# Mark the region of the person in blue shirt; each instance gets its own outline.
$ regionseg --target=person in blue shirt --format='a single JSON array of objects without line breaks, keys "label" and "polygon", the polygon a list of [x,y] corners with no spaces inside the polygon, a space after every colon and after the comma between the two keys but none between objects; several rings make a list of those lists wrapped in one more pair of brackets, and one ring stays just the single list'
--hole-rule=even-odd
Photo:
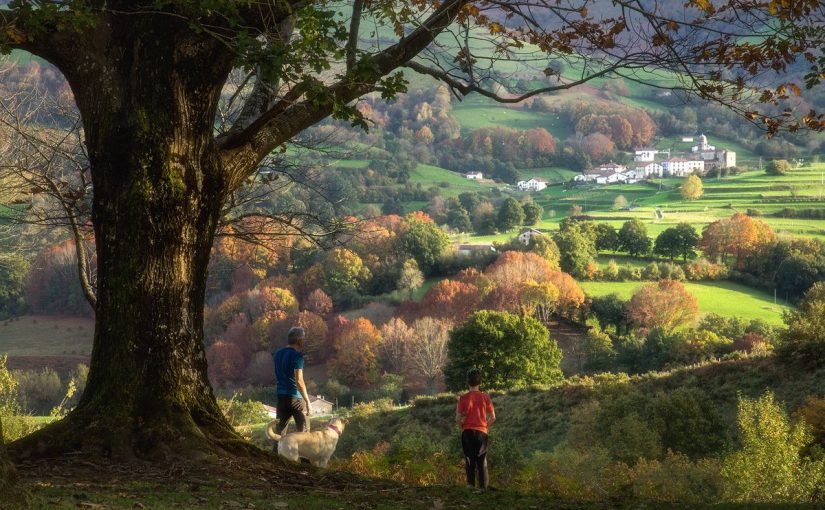
[{"label": "person in blue shirt", "polygon": [[287,426],[290,418],[294,418],[297,431],[306,431],[307,418],[310,413],[310,404],[303,378],[304,356],[300,351],[305,337],[305,330],[300,327],[292,327],[289,331],[287,337],[287,345],[273,353],[275,372],[277,383],[277,416],[279,421],[276,427],[276,433],[280,435]]}]

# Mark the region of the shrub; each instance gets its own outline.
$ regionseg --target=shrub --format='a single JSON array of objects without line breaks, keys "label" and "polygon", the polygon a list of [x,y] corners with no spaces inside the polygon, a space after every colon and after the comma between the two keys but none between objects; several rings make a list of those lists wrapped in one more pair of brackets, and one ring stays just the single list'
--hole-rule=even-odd
[{"label": "shrub", "polygon": [[675,360],[684,363],[695,363],[720,357],[730,352],[733,348],[733,341],[729,338],[720,336],[712,331],[692,329],[681,334],[679,341],[675,347],[671,357]]},{"label": "shrub", "polygon": [[637,281],[642,279],[642,270],[637,267],[625,266],[619,267],[619,281],[623,282],[630,280]]},{"label": "shrub", "polygon": [[602,271],[601,277],[606,280],[611,281],[621,281],[620,275],[619,268],[615,261],[616,260],[611,259]]},{"label": "shrub", "polygon": [[646,280],[658,280],[661,276],[659,265],[655,262],[650,262],[642,271],[642,278]]},{"label": "shrub", "polygon": [[18,383],[6,366],[7,356],[0,356],[0,420],[3,426],[2,435],[6,441],[13,441],[31,433],[39,427],[31,416],[22,415],[21,409],[17,401]]},{"label": "shrub", "polygon": [[768,163],[765,170],[768,175],[780,176],[788,173],[791,169],[791,164],[787,160],[782,159],[778,160],[773,160]]},{"label": "shrub", "polygon": [[218,399],[218,405],[230,424],[234,427],[244,426],[268,421],[269,417],[261,402],[251,400],[241,401],[234,397],[230,399]]},{"label": "shrub", "polygon": [[505,312],[480,311],[473,314],[466,324],[452,331],[448,345],[448,362],[444,370],[447,386],[455,391],[466,387],[466,372],[474,367],[481,369],[484,387],[501,389],[525,387],[529,384],[548,384],[560,381],[563,377],[559,366],[562,354],[555,340],[551,339],[546,328],[532,317],[523,317]]},{"label": "shrub", "polygon": [[798,308],[785,314],[783,319],[788,328],[782,333],[776,354],[785,359],[808,365],[815,365],[825,362],[825,282],[817,282],[806,292]]},{"label": "shrub", "polygon": [[810,502],[821,484],[825,482],[825,460],[814,461],[802,456],[801,452],[813,439],[803,423],[792,427],[780,405],[776,403],[771,392],[755,400],[741,398],[738,407],[738,420],[741,448],[723,459],[722,474],[725,498],[732,501],[745,502],[795,503]]},{"label": "shrub", "polygon": [[631,472],[633,496],[636,500],[664,503],[695,504],[706,504],[718,501],[718,496],[721,491],[721,485],[719,481],[719,463],[712,459],[704,459],[693,462],[687,456],[670,452],[661,460],[640,460]]},{"label": "shrub", "polygon": [[51,409],[62,401],[64,394],[64,387],[57,373],[52,368],[44,368],[40,370],[15,371],[14,376],[18,383],[18,400],[28,412],[38,415],[48,415]]},{"label": "shrub", "polygon": [[726,266],[719,264],[712,263],[706,259],[702,258],[687,263],[684,267],[685,274],[687,279],[692,281],[707,280],[717,280],[724,279],[727,275],[728,271]]},{"label": "shrub", "polygon": [[624,466],[611,462],[610,456],[604,449],[596,448],[578,449],[564,448],[554,452],[535,452],[521,472],[516,476],[515,485],[523,490],[548,493],[559,499],[581,501],[602,501],[610,497],[618,496],[622,488],[627,486],[629,481],[629,470]]},{"label": "shrub", "polygon": [[665,279],[669,279],[679,281],[685,280],[685,272],[679,265],[671,263],[663,263],[659,264],[660,278]]},{"label": "shrub", "polygon": [[802,407],[799,408],[794,414],[794,418],[801,420],[808,426],[814,440],[817,443],[821,446],[825,446],[825,398],[818,398],[810,396]]}]

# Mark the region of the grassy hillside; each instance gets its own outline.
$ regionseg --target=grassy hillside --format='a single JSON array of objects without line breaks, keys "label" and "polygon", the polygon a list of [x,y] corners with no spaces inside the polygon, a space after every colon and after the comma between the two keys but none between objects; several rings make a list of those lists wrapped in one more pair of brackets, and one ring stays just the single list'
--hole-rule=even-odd
[{"label": "grassy hillside", "polygon": [[86,318],[54,316],[22,316],[9,321],[0,322],[0,355],[7,355],[11,357],[22,356],[45,356],[90,355],[91,347],[94,328],[94,321]]},{"label": "grassy hillside", "polygon": [[499,187],[491,181],[481,181],[467,179],[464,175],[439,167],[431,165],[420,164],[410,173],[410,182],[414,184],[421,183],[425,188],[435,186],[440,187],[442,195],[449,197],[456,196],[464,192],[475,192],[488,191],[492,187]]},{"label": "grassy hillside", "polygon": [[[790,307],[781,300],[774,304],[772,295],[732,282],[684,282],[686,289],[697,298],[702,313],[712,312],[727,317],[739,317],[746,320],[755,319],[761,319],[773,325],[783,325],[782,313]],[[589,296],[601,296],[613,293],[617,294],[623,299],[629,299],[636,290],[649,282],[615,282],[583,281],[579,284]]]},{"label": "grassy hillside", "polygon": [[[548,389],[535,388],[505,393],[492,393],[499,420],[491,430],[491,440],[500,439],[526,456],[535,451],[550,451],[564,440],[574,414],[601,399],[615,399],[633,392],[649,396],[672,392],[680,388],[695,389],[710,398],[721,413],[724,423],[729,425],[732,435],[738,394],[754,399],[770,389],[789,412],[801,406],[807,395],[825,395],[825,367],[808,371],[780,364],[771,357],[765,357],[712,363],[660,373],[650,373],[638,376],[611,375],[571,379],[556,387]],[[405,427],[416,426],[423,427],[431,441],[445,441],[456,435],[454,420],[456,395],[442,395],[434,398],[419,398],[409,407],[391,410],[366,409],[356,414],[340,441],[336,457],[348,457],[355,451],[373,449],[380,441],[387,441]]]}]

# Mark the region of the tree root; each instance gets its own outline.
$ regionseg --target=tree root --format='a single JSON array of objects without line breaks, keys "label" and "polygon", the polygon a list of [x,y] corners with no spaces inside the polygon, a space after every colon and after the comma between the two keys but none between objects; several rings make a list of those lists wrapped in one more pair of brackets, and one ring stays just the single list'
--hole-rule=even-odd
[{"label": "tree root", "polygon": [[211,460],[217,462],[226,457],[239,457],[266,458],[268,454],[244,440],[222,419],[196,419],[187,413],[169,415],[146,423],[140,419],[119,418],[79,408],[66,417],[8,445],[9,456],[16,462],[38,459],[52,459],[80,453],[89,458],[102,458],[112,462],[129,462],[135,460],[164,463],[179,461],[207,462]]}]

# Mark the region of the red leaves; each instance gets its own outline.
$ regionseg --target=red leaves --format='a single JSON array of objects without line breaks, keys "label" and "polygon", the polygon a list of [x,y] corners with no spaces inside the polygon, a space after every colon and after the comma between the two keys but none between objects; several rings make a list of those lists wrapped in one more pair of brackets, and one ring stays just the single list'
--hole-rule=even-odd
[{"label": "red leaves", "polygon": [[627,306],[628,316],[638,327],[647,328],[661,327],[667,331],[671,331],[679,326],[688,324],[693,322],[698,318],[699,308],[696,298],[686,290],[682,283],[672,280],[662,280],[657,283],[652,283],[644,286],[634,294]]}]

